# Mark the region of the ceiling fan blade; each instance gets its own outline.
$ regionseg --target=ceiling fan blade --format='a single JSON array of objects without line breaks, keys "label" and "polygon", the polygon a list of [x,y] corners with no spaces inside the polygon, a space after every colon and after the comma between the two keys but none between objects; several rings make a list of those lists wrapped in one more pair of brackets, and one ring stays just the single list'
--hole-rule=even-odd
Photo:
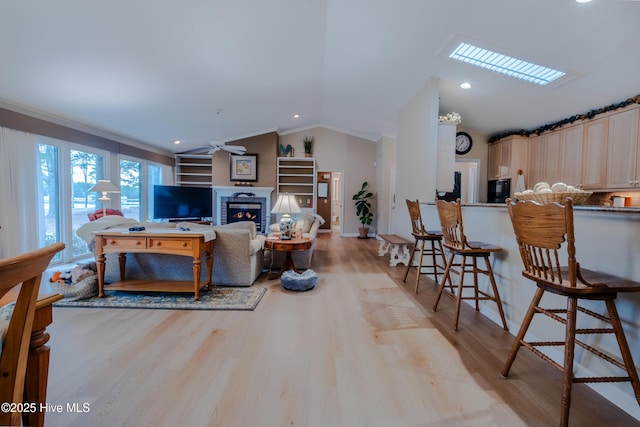
[{"label": "ceiling fan blade", "polygon": [[210,143],[212,148],[208,151],[208,154],[213,154],[219,151],[226,151],[238,155],[242,155],[246,153],[246,148],[242,146],[234,145],[229,145],[214,143]]},{"label": "ceiling fan blade", "polygon": [[244,155],[246,151],[245,149],[238,150],[234,149],[228,149],[225,151],[227,151],[232,154],[240,155]]},{"label": "ceiling fan blade", "polygon": [[231,153],[236,154],[243,154],[247,152],[247,149],[240,145],[225,145],[222,149],[225,150]]}]

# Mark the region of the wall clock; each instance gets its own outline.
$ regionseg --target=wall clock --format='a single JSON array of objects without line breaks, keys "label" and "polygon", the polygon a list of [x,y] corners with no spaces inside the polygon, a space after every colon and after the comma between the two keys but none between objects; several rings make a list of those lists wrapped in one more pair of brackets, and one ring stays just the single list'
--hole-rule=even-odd
[{"label": "wall clock", "polygon": [[464,132],[457,132],[456,137],[455,147],[457,155],[463,155],[467,153],[471,150],[472,146],[472,138],[468,133]]}]

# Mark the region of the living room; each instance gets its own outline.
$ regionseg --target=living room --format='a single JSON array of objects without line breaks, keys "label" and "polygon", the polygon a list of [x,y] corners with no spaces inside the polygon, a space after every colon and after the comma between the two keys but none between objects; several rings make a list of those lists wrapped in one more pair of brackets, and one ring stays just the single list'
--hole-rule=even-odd
[{"label": "living room", "polygon": [[[50,329],[52,353],[49,393],[51,403],[89,403],[90,413],[47,415],[49,425],[94,424],[309,425],[383,425],[448,424],[549,425],[557,423],[559,385],[558,375],[528,359],[514,380],[495,379],[513,338],[482,315],[466,309],[459,334],[450,332],[451,310],[430,311],[436,284],[424,280],[418,296],[402,282],[402,272],[377,255],[377,240],[354,239],[359,223],[351,197],[367,180],[376,194],[372,235],[387,233],[411,236],[404,199],[434,200],[439,162],[436,150],[438,115],[456,111],[463,117],[457,129],[472,136],[474,146],[464,157],[479,161],[479,200],[486,200],[488,141],[493,134],[516,128],[530,129],[636,95],[637,59],[620,53],[620,47],[635,46],[637,3],[618,0],[595,2],[590,9],[575,9],[575,3],[516,4],[495,0],[483,5],[445,2],[392,6],[316,0],[303,7],[279,0],[273,6],[251,4],[252,17],[221,1],[147,7],[143,4],[79,5],[66,2],[58,8],[7,4],[0,5],[0,50],[8,54],[0,91],[0,196],[0,257],[30,251],[45,244],[43,205],[39,143],[60,148],[60,205],[72,204],[69,164],[73,152],[84,151],[104,159],[102,177],[122,185],[122,162],[157,168],[160,184],[175,182],[175,154],[208,147],[213,140],[244,146],[259,158],[257,187],[276,187],[278,147],[290,145],[302,157],[304,135],[313,135],[317,169],[342,173],[341,232],[321,234],[312,266],[320,281],[310,293],[287,293],[278,282],[261,277],[255,285],[269,290],[254,312],[177,312],[157,310],[105,310],[56,308]],[[473,91],[460,91],[459,84],[469,76],[463,63],[449,68],[444,49],[452,35],[468,34],[552,65],[569,65],[583,73],[562,85],[539,88],[516,80],[499,83],[495,73],[475,74]],[[578,425],[596,420],[613,425],[637,424],[638,410],[628,405],[621,411],[616,394],[594,395],[589,388],[576,387],[572,420]],[[76,225],[69,212],[62,210],[55,240],[68,244],[58,266],[89,256],[72,248]],[[214,153],[213,185],[230,186],[228,152]],[[139,222],[149,219],[150,180],[140,187]],[[125,208],[123,193],[112,193],[107,207]],[[94,193],[89,197],[93,210],[103,208]],[[634,311],[635,301],[627,302],[625,316]],[[149,30],[141,30],[140,19],[149,20]],[[633,401],[632,391],[623,390],[624,399]],[[215,110],[224,110],[216,125]],[[582,18],[584,25],[566,25]]]}]

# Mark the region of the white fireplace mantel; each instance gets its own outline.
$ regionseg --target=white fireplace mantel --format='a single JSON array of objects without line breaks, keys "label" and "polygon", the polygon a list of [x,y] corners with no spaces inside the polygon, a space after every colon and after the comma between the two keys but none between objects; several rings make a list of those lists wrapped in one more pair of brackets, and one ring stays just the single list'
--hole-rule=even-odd
[{"label": "white fireplace mantel", "polygon": [[212,187],[216,194],[215,197],[216,207],[215,205],[216,213],[216,225],[220,225],[221,211],[221,197],[233,197],[234,194],[239,193],[251,193],[255,195],[255,197],[266,199],[266,226],[268,230],[271,207],[271,195],[274,189],[273,187],[259,187],[237,186],[214,186]]}]

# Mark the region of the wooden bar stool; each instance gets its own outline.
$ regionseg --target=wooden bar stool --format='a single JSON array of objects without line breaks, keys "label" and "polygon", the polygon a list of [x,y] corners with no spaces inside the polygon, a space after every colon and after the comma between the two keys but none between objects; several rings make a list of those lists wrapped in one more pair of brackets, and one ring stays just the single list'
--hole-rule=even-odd
[{"label": "wooden bar stool", "polygon": [[[508,208],[524,267],[522,275],[536,283],[538,288],[522,323],[502,372],[502,377],[507,377],[520,347],[524,346],[563,373],[560,426],[568,426],[572,387],[573,383],[630,381],[636,398],[640,404],[640,382],[617,311],[615,300],[618,292],[640,292],[640,284],[605,273],[597,272],[581,268],[576,258],[572,200],[568,198],[564,206],[554,203],[543,205],[532,201],[515,203],[507,199]],[[626,376],[614,377],[575,377],[573,371],[575,344],[626,372]],[[542,314],[565,325],[565,341],[538,342],[526,341],[525,336],[535,314]],[[623,363],[575,337],[588,334],[615,334]],[[539,305],[545,291],[567,297],[567,309],[544,308]],[[577,329],[576,324],[577,312],[599,320],[608,326],[603,328]],[[580,299],[604,301],[608,313],[608,317],[577,305]],[[557,363],[538,347],[564,346],[564,365]],[[567,266],[560,266],[560,249],[566,241]]]},{"label": "wooden bar stool", "polygon": [[[403,282],[406,282],[409,271],[413,267],[413,262],[416,252],[420,252],[420,259],[416,266],[416,280],[415,293],[418,293],[420,275],[428,274],[432,274],[436,283],[438,283],[438,270],[445,272],[446,260],[442,244],[442,232],[435,230],[426,231],[422,221],[419,200],[413,201],[407,199],[406,202],[411,220],[412,232],[415,242],[406,269]],[[431,256],[431,265],[423,265],[424,255]],[[437,259],[441,258],[441,264]]]},{"label": "wooden bar stool", "polygon": [[[460,198],[453,202],[448,202],[441,200],[435,200],[441,224],[444,241],[444,247],[451,252],[433,309],[436,310],[448,280],[450,291],[446,294],[456,299],[457,304],[455,318],[454,330],[458,330],[459,316],[461,301],[471,299],[475,301],[475,309],[479,312],[479,300],[493,300],[497,305],[502,322],[504,330],[508,332],[508,328],[499,294],[489,259],[490,253],[502,251],[501,247],[482,242],[468,242],[464,231]],[[492,295],[478,289],[478,273],[488,276],[493,291]],[[457,274],[461,277],[456,292],[450,281],[451,273]],[[474,285],[464,285],[464,278],[467,273],[473,274]],[[480,269],[477,262],[478,257],[484,259],[486,270]],[[464,296],[463,291],[467,288],[473,288],[473,296]],[[459,263],[454,262],[456,256],[461,256],[463,260]]]}]

